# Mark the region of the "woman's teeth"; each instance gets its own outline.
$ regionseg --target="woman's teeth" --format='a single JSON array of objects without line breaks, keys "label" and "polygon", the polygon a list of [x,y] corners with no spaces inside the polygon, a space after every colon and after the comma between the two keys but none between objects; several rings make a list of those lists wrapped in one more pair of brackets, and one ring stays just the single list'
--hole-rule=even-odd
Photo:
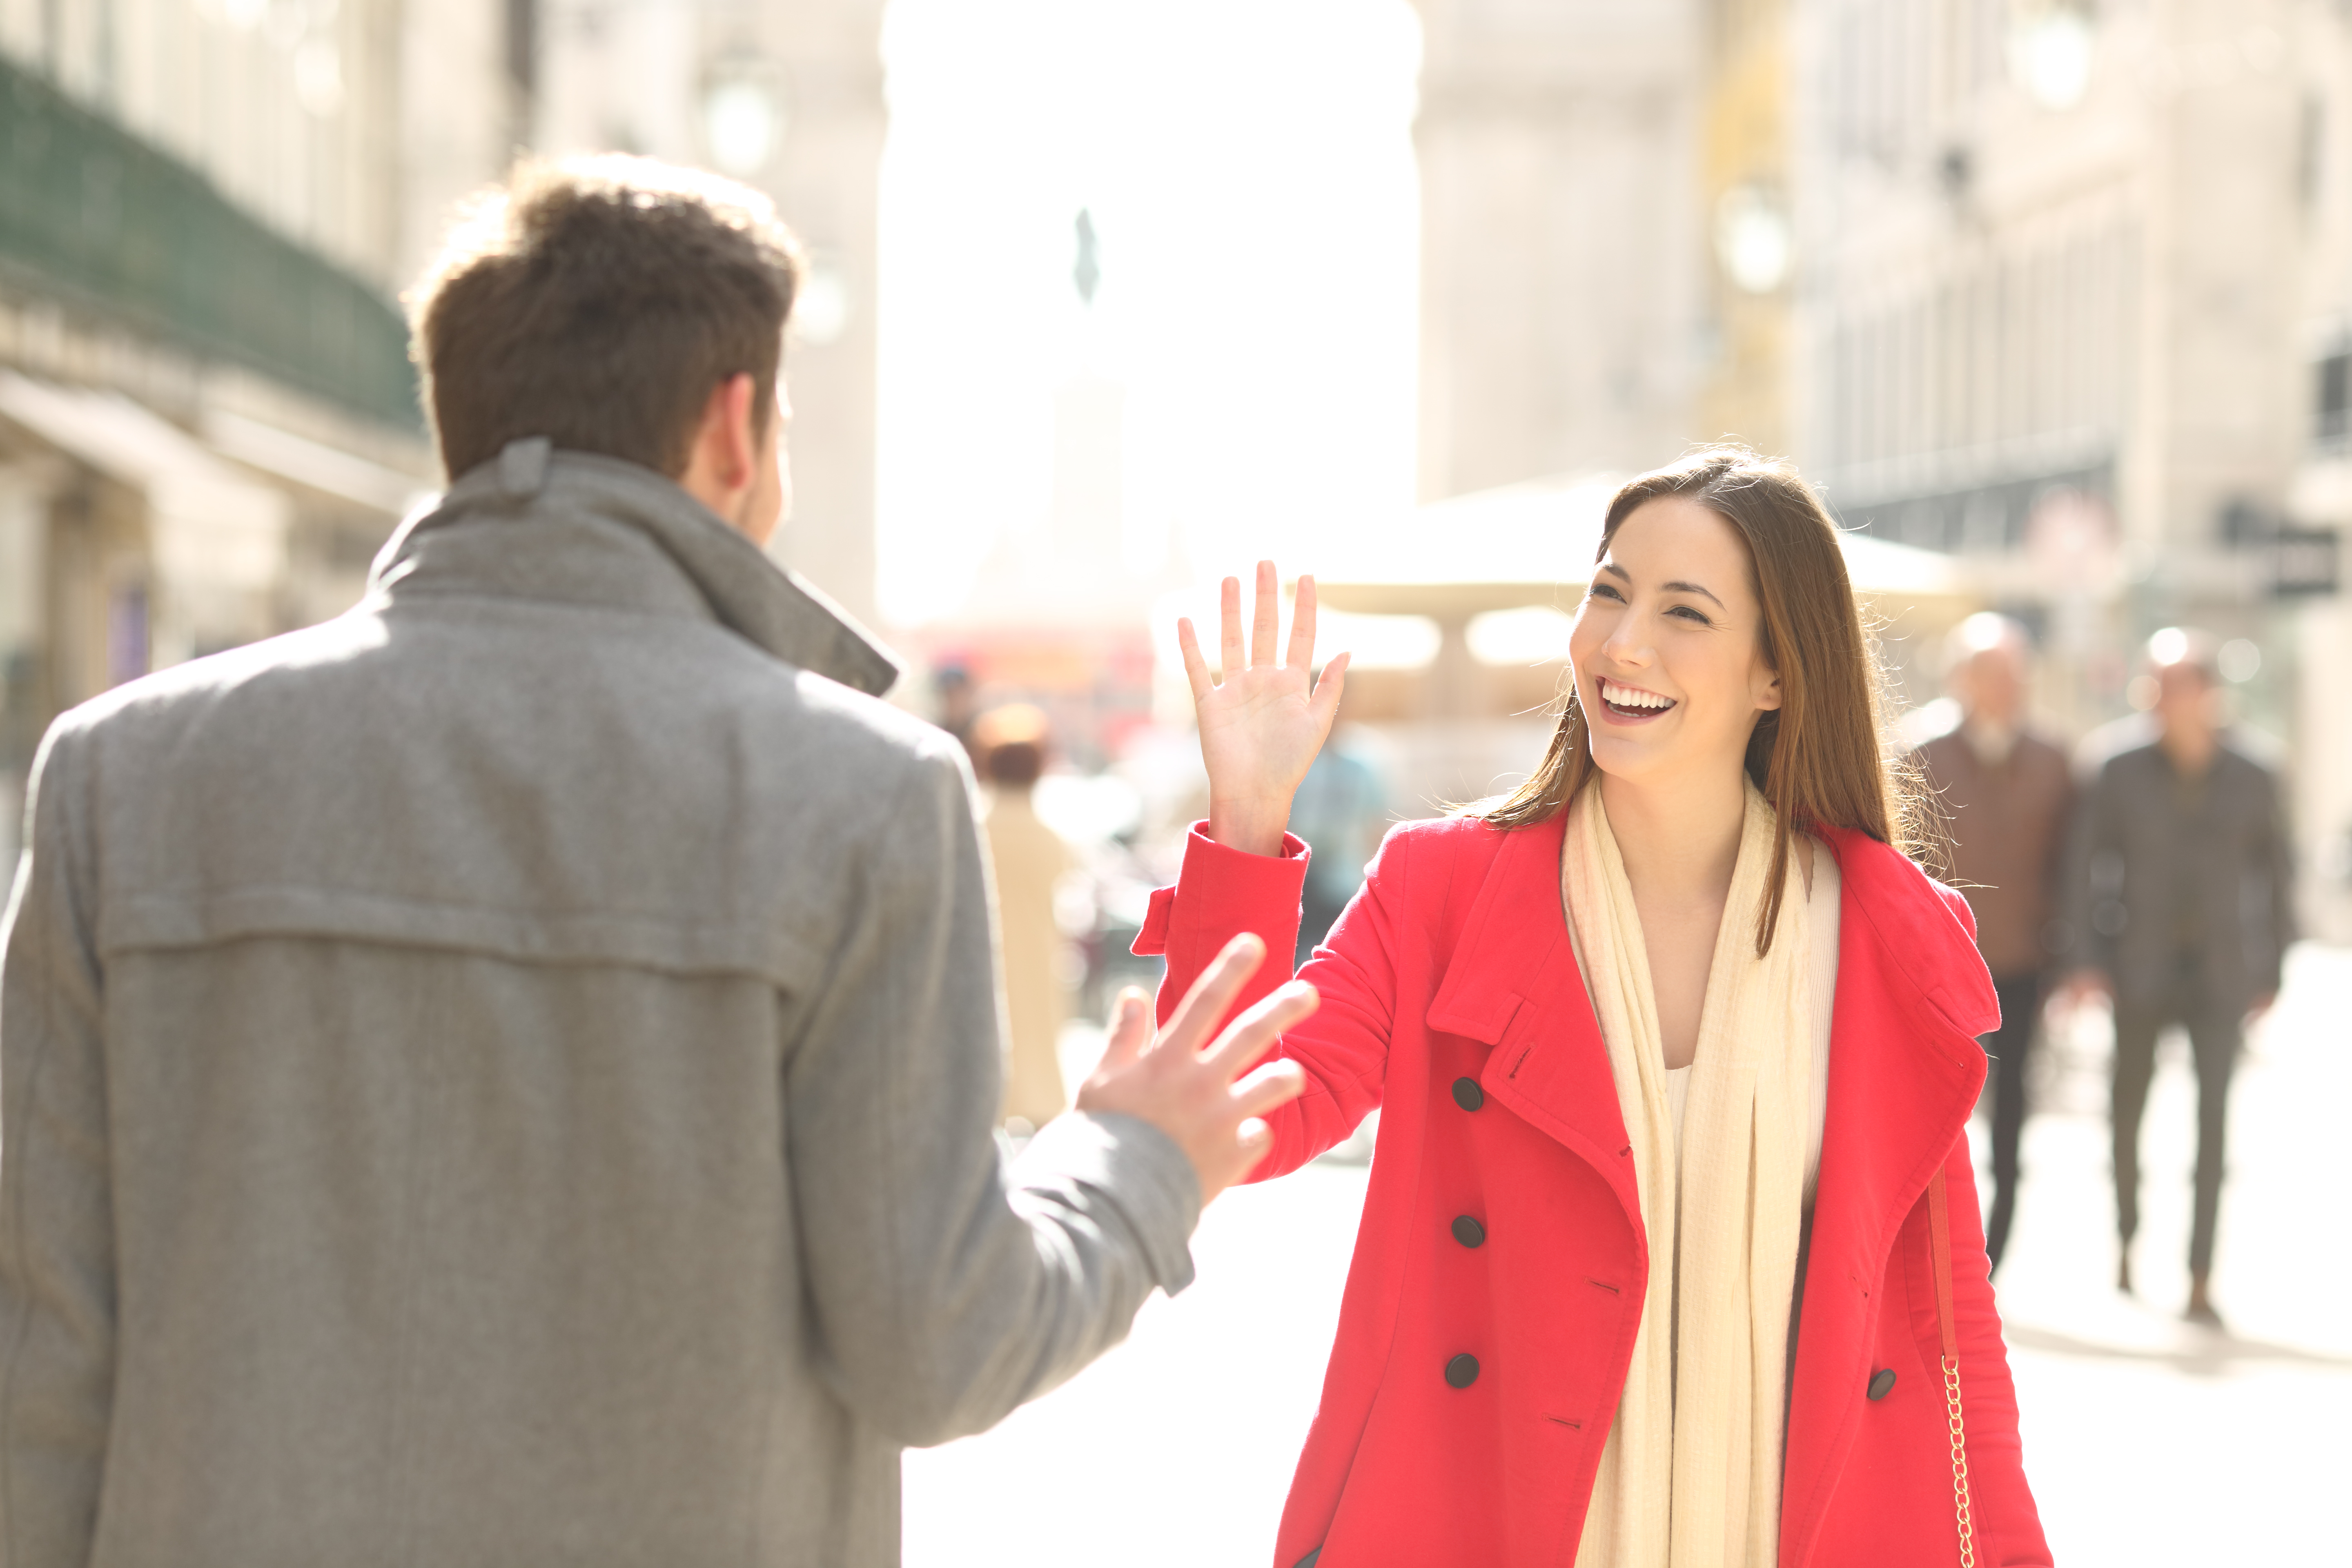
[{"label": "woman's teeth", "polygon": [[1622,687],[1604,679],[1601,684],[1601,696],[1611,706],[1633,710],[1650,711],[1663,710],[1674,705],[1673,700],[1629,687]]}]

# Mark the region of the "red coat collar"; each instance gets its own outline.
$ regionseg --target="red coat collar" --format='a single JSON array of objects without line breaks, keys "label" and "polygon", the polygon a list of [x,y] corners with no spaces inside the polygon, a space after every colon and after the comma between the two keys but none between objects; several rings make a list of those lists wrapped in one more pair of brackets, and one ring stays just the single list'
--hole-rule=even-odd
[{"label": "red coat collar", "polygon": [[[1808,1256],[1802,1323],[1786,1458],[1782,1561],[1801,1561],[1853,1438],[1860,1402],[1835,1399],[1832,1391],[1863,1385],[1870,1343],[1866,1282],[1881,1279],[1895,1235],[1964,1127],[1984,1077],[1986,1060],[1974,1037],[1997,1025],[1998,1006],[1962,902],[1895,850],[1856,831],[1829,829],[1822,835],[1839,862],[1843,885],[1838,984],[1832,1023],[1828,1121]],[[1590,1163],[1612,1187],[1649,1263],[1624,1128],[1607,1055],[1568,936],[1559,880],[1565,816],[1501,836],[1426,1016],[1432,1028],[1495,1045],[1480,1078],[1486,1092]],[[1463,823],[1462,832],[1497,832],[1481,824]]]},{"label": "red coat collar", "polygon": [[[1964,902],[1932,882],[1901,853],[1854,830],[1827,829],[1822,834],[1839,862],[1843,884],[1838,996],[1832,1029],[1832,1104],[1861,1093],[1871,1105],[1871,1123],[1825,1133],[1824,1163],[1849,1143],[1843,1163],[1872,1159],[1874,1152],[1933,1142],[1918,1155],[1918,1188],[1949,1143],[1954,1098],[1964,1090],[1970,1107],[1985,1064],[1974,1037],[1996,1026],[1999,1013],[1990,980],[1974,947]],[[1536,826],[1503,833],[1427,1015],[1431,1027],[1512,1049],[1490,1056],[1483,1087],[1607,1173],[1639,1226],[1630,1171],[1619,1169],[1624,1130],[1599,1030],[1569,939],[1559,889],[1559,860],[1566,823],[1565,814]],[[1480,824],[1464,823],[1466,832],[1496,832]]]}]

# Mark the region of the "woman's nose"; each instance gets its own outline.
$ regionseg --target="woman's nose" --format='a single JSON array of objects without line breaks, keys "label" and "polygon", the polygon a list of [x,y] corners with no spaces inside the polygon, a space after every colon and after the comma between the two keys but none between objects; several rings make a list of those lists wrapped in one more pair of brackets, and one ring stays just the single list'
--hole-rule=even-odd
[{"label": "woman's nose", "polygon": [[1650,650],[1640,616],[1628,614],[1611,630],[1602,646],[1605,653],[1615,662],[1622,665],[1645,666],[1650,660]]}]

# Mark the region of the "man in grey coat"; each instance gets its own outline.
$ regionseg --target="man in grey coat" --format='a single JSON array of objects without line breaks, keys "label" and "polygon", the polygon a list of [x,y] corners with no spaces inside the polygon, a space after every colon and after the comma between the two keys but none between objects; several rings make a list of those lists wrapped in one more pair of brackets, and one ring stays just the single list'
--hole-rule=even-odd
[{"label": "man in grey coat", "polygon": [[966,763],[952,740],[875,700],[896,673],[884,654],[760,552],[783,508],[780,342],[797,272],[788,238],[752,194],[631,160],[530,169],[463,227],[413,302],[436,435],[456,483],[385,547],[360,606],[326,625],[142,679],[60,719],[42,749],[0,973],[0,1564],[181,1565],[884,1564],[898,1559],[898,1450],[982,1429],[1118,1341],[1151,1289],[1181,1289],[1198,1208],[1263,1152],[1262,1111],[1298,1089],[1286,1065],[1235,1077],[1312,998],[1295,989],[1206,1042],[1257,950],[1244,942],[1156,1043],[1137,997],[1077,1106],[1006,1167],[992,1140],[1001,1058],[990,917]]},{"label": "man in grey coat", "polygon": [[2279,989],[2284,950],[2293,938],[2290,840],[2271,770],[2235,745],[2222,728],[2213,640],[2201,631],[2169,627],[2150,638],[2144,660],[2156,686],[2156,739],[2109,756],[2086,784],[2070,847],[2071,936],[2079,970],[2073,989],[2107,991],[2114,1004],[2113,1153],[2121,1250],[2118,1288],[2131,1290],[2129,1248],[2138,1224],[2138,1135],[2160,1032],[2177,1024],[2188,1033],[2199,1084],[2199,1131],[2191,1243],[2189,1320],[2219,1327],[2210,1286],[2224,1158],[2229,1089],[2246,1019],[2267,1009]]}]

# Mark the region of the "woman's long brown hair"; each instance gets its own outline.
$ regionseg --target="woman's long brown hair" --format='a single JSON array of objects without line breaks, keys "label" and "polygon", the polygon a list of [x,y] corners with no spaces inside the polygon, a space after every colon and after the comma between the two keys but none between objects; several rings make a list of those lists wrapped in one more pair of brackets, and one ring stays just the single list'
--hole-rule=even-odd
[{"label": "woman's long brown hair", "polygon": [[[1915,781],[1904,753],[1882,743],[1883,710],[1874,642],[1861,620],[1832,521],[1792,467],[1741,447],[1713,447],[1630,481],[1611,500],[1596,564],[1626,519],[1649,501],[1677,496],[1704,505],[1728,522],[1745,542],[1761,611],[1760,653],[1780,678],[1781,707],[1760,714],[1747,749],[1744,767],[1775,813],[1776,831],[1769,891],[1758,923],[1757,952],[1769,952],[1780,910],[1792,832],[1827,826],[1856,830],[1916,858],[1922,845]],[[1549,747],[1536,772],[1512,794],[1479,815],[1506,830],[1535,826],[1562,813],[1595,773],[1586,721],[1571,682]]]}]

